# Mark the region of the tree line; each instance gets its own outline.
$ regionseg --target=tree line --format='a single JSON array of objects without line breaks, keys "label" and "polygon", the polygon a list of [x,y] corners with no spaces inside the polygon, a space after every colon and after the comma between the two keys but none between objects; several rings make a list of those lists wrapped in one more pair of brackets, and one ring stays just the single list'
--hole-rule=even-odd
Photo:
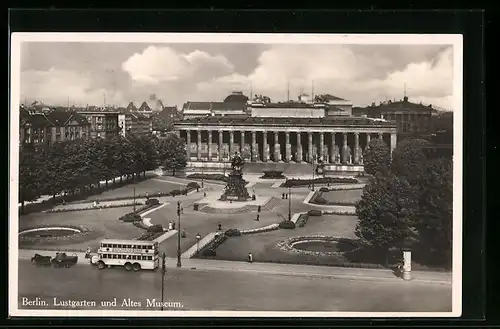
[{"label": "tree line", "polygon": [[159,165],[165,170],[177,170],[186,167],[186,153],[184,141],[172,133],[165,138],[160,139],[153,136],[115,136],[108,138],[86,139],[58,142],[48,145],[41,146],[25,145],[20,149],[19,168],[19,201],[23,209],[25,201],[33,201],[44,195],[72,194],[85,191],[99,186],[101,181],[105,181],[106,187],[110,181],[129,179],[145,175],[146,171],[156,169]]},{"label": "tree line", "polygon": [[372,140],[365,154],[365,171],[372,176],[365,187],[360,201],[356,205],[356,210],[358,217],[358,223],[355,232],[365,247],[372,250],[386,262],[390,249],[394,247],[401,248],[411,245],[416,249],[426,255],[428,263],[433,262],[437,265],[451,266],[452,254],[453,189],[453,175],[452,160],[443,158],[428,158],[423,149],[428,142],[420,139],[408,139],[399,143],[391,156],[388,146],[382,140]]}]

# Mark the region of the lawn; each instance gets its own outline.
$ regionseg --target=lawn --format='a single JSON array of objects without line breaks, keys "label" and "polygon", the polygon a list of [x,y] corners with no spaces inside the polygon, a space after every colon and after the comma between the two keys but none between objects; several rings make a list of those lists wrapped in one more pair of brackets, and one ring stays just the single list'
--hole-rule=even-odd
[{"label": "lawn", "polygon": [[122,197],[128,197],[132,198],[135,190],[136,196],[139,195],[144,196],[147,192],[151,198],[156,193],[160,192],[165,193],[171,192],[173,190],[178,189],[185,188],[187,184],[181,184],[173,183],[158,179],[153,178],[141,182],[136,184],[132,184],[114,189],[105,191],[100,194],[96,194],[88,197],[82,200],[89,200],[102,199]]},{"label": "lawn", "polygon": [[[133,210],[133,207],[121,207],[123,208],[104,209],[73,212],[51,213],[31,213],[20,217],[19,226],[19,230],[45,225],[71,225],[75,226],[82,225],[88,227],[93,231],[89,236],[89,240],[82,243],[71,243],[71,241],[58,241],[56,246],[54,243],[47,243],[36,245],[36,248],[46,249],[55,249],[62,250],[66,249],[77,250],[84,250],[89,246],[93,248],[98,246],[101,240],[105,238],[128,239],[132,239],[139,236],[144,231],[129,223],[124,223],[118,220],[118,217]],[[35,248],[33,244],[29,248]]]},{"label": "lawn", "polygon": [[355,189],[351,190],[342,190],[323,192],[322,195],[323,198],[328,201],[332,204],[338,203],[343,204],[355,204],[355,202],[361,199],[361,194],[362,196],[363,190],[361,189]]},{"label": "lawn", "polygon": [[282,229],[275,231],[236,237],[231,237],[216,249],[217,254],[216,259],[227,260],[245,260],[249,252],[252,253],[255,261],[283,262],[334,264],[344,259],[343,257],[331,256],[320,257],[312,256],[306,256],[295,253],[282,251],[277,247],[277,243],[293,236],[312,235],[328,235],[355,238],[353,231],[357,222],[356,217],[352,216],[330,215],[326,215],[318,217],[310,217],[306,225],[301,228],[298,227],[292,230]]}]

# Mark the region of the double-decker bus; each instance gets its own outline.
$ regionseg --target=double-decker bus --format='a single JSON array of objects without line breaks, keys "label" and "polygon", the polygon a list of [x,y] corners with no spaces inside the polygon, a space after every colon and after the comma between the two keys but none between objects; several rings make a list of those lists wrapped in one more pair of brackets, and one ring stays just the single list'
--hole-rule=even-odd
[{"label": "double-decker bus", "polygon": [[113,266],[122,266],[128,271],[138,271],[142,269],[149,269],[154,270],[159,267],[158,243],[152,241],[126,240],[106,239],[101,241],[100,246],[97,252],[97,256],[92,257],[91,262],[96,265],[100,269]]}]

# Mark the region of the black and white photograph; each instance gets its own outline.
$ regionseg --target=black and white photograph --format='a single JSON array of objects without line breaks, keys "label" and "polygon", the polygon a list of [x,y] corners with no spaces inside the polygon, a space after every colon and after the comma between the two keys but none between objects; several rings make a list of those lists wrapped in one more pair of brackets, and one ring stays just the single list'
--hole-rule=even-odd
[{"label": "black and white photograph", "polygon": [[11,41],[9,236],[9,312],[10,316],[177,317],[458,317],[462,311],[462,181],[463,53],[462,35],[315,34],[131,33],[13,33]]}]

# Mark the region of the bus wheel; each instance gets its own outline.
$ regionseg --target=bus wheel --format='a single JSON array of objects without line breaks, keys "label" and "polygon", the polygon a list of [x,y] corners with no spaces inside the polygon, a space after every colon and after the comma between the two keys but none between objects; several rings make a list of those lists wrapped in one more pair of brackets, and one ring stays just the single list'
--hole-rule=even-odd
[{"label": "bus wheel", "polygon": [[133,270],[136,271],[136,272],[141,270],[141,267],[139,263],[134,263],[133,266]]},{"label": "bus wheel", "polygon": [[59,268],[60,266],[60,264],[56,262],[52,265],[56,268]]},{"label": "bus wheel", "polygon": [[133,268],[132,264],[128,262],[125,264],[125,267],[126,271],[131,271]]},{"label": "bus wheel", "polygon": [[105,269],[106,266],[105,266],[104,262],[100,261],[97,263],[97,265],[98,269],[102,270]]}]

